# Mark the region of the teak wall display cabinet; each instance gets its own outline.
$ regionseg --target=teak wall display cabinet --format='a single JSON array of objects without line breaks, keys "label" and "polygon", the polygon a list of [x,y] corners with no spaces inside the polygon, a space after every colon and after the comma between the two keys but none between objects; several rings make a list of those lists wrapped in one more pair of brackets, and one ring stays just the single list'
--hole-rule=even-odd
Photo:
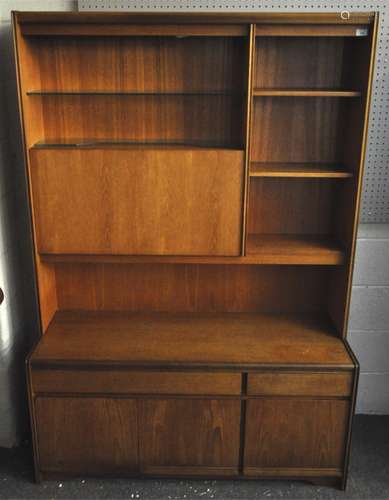
[{"label": "teak wall display cabinet", "polygon": [[286,14],[99,14],[15,12],[13,16],[20,102],[30,192],[42,337],[28,360],[28,382],[37,480],[58,475],[138,475],[301,479],[345,488],[359,366],[346,341],[346,332],[377,26],[377,14]]}]

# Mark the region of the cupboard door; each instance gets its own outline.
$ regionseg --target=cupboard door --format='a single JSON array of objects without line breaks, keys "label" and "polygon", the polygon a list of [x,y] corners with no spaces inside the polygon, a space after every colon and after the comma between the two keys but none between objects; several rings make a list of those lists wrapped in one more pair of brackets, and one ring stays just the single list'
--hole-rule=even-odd
[{"label": "cupboard door", "polygon": [[349,402],[344,400],[267,399],[258,399],[247,401],[244,467],[244,473],[248,475],[289,476],[303,476],[316,475],[319,468],[321,474],[340,475],[343,468],[345,445],[347,434],[349,411]]},{"label": "cupboard door", "polygon": [[240,400],[169,399],[165,400],[155,400],[150,399],[141,401],[140,418],[140,459],[142,472],[153,474],[223,475],[238,475],[240,425]]},{"label": "cupboard door", "polygon": [[243,179],[243,150],[200,149],[196,150],[176,149],[69,149],[32,149],[30,153],[38,251],[42,253],[68,254],[221,255],[239,255],[241,248],[241,234]]},{"label": "cupboard door", "polygon": [[137,405],[135,400],[103,398],[39,397],[35,402],[39,462],[41,470],[45,472],[83,474],[113,474],[120,473],[126,475],[137,472],[138,466],[138,450]]}]

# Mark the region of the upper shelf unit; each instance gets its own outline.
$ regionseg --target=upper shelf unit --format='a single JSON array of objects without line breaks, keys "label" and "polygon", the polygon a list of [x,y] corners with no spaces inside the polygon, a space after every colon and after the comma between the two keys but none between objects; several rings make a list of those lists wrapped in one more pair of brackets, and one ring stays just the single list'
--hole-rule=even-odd
[{"label": "upper shelf unit", "polygon": [[25,83],[26,105],[35,119],[35,137],[28,142],[28,147],[43,144],[47,147],[75,147],[74,138],[78,138],[76,147],[91,147],[95,144],[109,146],[160,146],[201,147],[243,149],[245,141],[244,122],[245,105],[247,98],[247,65],[249,41],[247,37],[211,36],[177,38],[172,36],[92,37],[48,37],[26,37],[26,50],[29,60],[29,71],[22,77]]}]

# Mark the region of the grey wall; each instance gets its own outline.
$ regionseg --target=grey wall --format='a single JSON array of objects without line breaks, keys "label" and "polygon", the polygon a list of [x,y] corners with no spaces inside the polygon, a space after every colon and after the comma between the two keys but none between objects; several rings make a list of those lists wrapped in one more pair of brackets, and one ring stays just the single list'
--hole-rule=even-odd
[{"label": "grey wall", "polygon": [[389,224],[362,224],[359,228],[351,304],[349,327],[349,341],[361,364],[361,372],[357,408],[358,413],[382,413],[389,414]]}]

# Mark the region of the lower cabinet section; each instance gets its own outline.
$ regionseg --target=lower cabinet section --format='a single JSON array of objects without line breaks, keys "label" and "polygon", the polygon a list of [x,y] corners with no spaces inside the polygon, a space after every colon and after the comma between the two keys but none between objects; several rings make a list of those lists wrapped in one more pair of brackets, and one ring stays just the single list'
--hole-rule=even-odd
[{"label": "lower cabinet section", "polygon": [[41,470],[46,472],[84,474],[127,474],[136,473],[138,468],[138,441],[137,404],[135,400],[126,399],[104,398],[38,397],[35,402],[37,430],[38,455]]},{"label": "lower cabinet section", "polygon": [[[319,483],[345,485],[352,399],[352,371],[329,374],[273,372],[249,374],[247,385],[242,384],[241,389],[247,387],[247,392],[238,393],[238,373],[227,374],[223,382],[223,374],[199,374],[193,378],[194,384],[178,384],[180,372],[151,372],[142,379],[140,371],[128,376],[131,383],[119,372],[101,372],[95,381],[91,379],[92,386],[115,387],[114,380],[121,382],[116,385],[125,391],[125,387],[155,389],[155,393],[107,393],[99,395],[86,392],[86,370],[78,386],[77,377],[63,377],[65,387],[72,388],[73,393],[60,393],[58,376],[51,384],[48,371],[44,377],[37,371],[32,373],[32,385],[37,391],[33,397],[33,423],[35,430],[35,455],[38,473],[48,476],[56,474],[72,475],[121,476],[141,475],[166,476],[297,478],[310,480]],[[157,394],[157,389],[164,390],[168,379],[170,387],[179,387],[183,392],[179,394]],[[107,373],[107,385],[101,383]],[[187,372],[183,380],[188,383]],[[200,390],[210,391],[199,395]]]},{"label": "lower cabinet section", "polygon": [[259,399],[247,401],[244,467],[244,473],[248,475],[273,476],[341,476],[343,472],[345,449],[349,420],[349,401],[341,400],[286,399]]},{"label": "lower cabinet section", "polygon": [[241,404],[239,400],[213,400],[183,399],[153,400],[140,400],[140,451],[142,468],[144,473],[164,474],[237,475],[239,463],[240,431],[240,408]]},{"label": "lower cabinet section", "polygon": [[237,400],[193,399],[137,399],[85,397],[38,397],[35,402],[39,464],[43,472],[55,473],[132,475],[137,473],[217,476],[238,475],[240,439],[240,412],[241,402]]}]

